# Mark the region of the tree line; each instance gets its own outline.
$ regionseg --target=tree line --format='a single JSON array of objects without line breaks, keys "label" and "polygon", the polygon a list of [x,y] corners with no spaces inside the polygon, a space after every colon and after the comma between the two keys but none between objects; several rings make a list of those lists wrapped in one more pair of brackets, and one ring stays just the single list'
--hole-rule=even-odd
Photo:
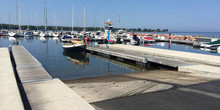
[{"label": "tree line", "polygon": [[[116,31],[121,29],[123,30],[127,30],[129,32],[167,32],[170,30],[166,29],[152,29],[142,28],[144,29],[138,28],[113,28],[113,31]],[[43,30],[46,28],[43,26],[37,26],[29,25],[31,26],[26,25],[22,25],[20,26],[22,30],[27,30],[25,29],[34,30]],[[47,26],[47,30],[72,30],[72,28],[71,27],[63,26],[57,26],[57,28],[54,26]],[[8,24],[1,24],[0,30],[1,29],[19,29],[19,26],[18,25]],[[86,27],[86,31],[100,31],[100,27]],[[82,27],[74,27],[74,30],[78,31],[82,31],[85,29]],[[101,31],[104,31],[104,28],[101,28]]]}]

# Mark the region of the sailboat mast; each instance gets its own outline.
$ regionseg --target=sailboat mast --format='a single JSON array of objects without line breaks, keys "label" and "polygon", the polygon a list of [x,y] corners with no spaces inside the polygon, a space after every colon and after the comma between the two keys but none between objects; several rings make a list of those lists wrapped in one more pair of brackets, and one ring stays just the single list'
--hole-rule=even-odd
[{"label": "sailboat mast", "polygon": [[85,4],[84,7],[84,35],[86,33],[85,22]]},{"label": "sailboat mast", "polygon": [[72,31],[73,33],[74,21],[74,8],[72,4]]},{"label": "sailboat mast", "polygon": [[95,27],[95,12],[94,14],[94,29]]},{"label": "sailboat mast", "polygon": [[57,28],[57,19],[56,14],[56,10],[55,8],[54,17],[54,27],[55,31],[59,30]]},{"label": "sailboat mast", "polygon": [[61,30],[63,33],[63,17],[61,15]]},{"label": "sailboat mast", "polygon": [[16,11],[16,23],[18,26],[18,11],[17,0],[15,0],[15,3],[16,7],[15,5]]},{"label": "sailboat mast", "polygon": [[58,31],[57,24],[57,14],[55,9],[55,27],[56,31]]},{"label": "sailboat mast", "polygon": [[1,22],[1,17],[0,17],[1,29],[3,29],[3,22]]},{"label": "sailboat mast", "polygon": [[45,32],[47,29],[47,2],[45,0],[45,3],[44,6],[45,4],[44,9],[44,15],[45,27]]},{"label": "sailboat mast", "polygon": [[78,15],[77,18],[77,25],[76,23],[77,27],[77,31],[79,32],[79,28],[78,21]]},{"label": "sailboat mast", "polygon": [[21,30],[21,25],[20,27],[21,21],[21,11],[19,7],[19,18],[18,16],[19,20],[18,19],[19,23],[19,30]]},{"label": "sailboat mast", "polygon": [[9,29],[11,29],[10,23],[11,25],[10,16],[10,12],[8,13],[9,21]]},{"label": "sailboat mast", "polygon": [[29,30],[29,15],[27,10],[27,20],[28,18],[27,22],[28,20],[28,25],[27,29]]},{"label": "sailboat mast", "polygon": [[37,11],[35,9],[36,17],[36,27],[38,31],[38,21],[37,17],[38,19]]},{"label": "sailboat mast", "polygon": [[46,3],[46,30],[47,28],[47,1]]},{"label": "sailboat mast", "polygon": [[102,24],[102,10],[101,8],[101,13],[100,26],[100,30],[101,32]]}]

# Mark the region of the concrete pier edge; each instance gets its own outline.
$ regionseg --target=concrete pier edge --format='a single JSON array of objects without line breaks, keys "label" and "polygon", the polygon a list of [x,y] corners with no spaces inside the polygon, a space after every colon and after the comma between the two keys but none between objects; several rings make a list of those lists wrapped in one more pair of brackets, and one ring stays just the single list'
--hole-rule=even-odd
[{"label": "concrete pier edge", "polygon": [[[171,67],[177,68],[178,71],[193,73],[206,74],[208,73],[211,74],[210,76],[220,77],[220,70],[219,72],[220,66],[220,57],[218,56],[208,55],[193,53],[177,51],[161,49],[144,47],[129,45],[118,44],[108,45],[108,49],[105,44],[101,44],[101,45],[94,47],[87,47],[87,50],[92,53],[96,52],[114,56],[121,58],[123,58],[140,62],[144,63],[149,62],[150,62]],[[136,58],[132,58],[128,57],[132,55],[134,57],[136,54]],[[146,61],[144,62],[140,59],[143,59],[144,57]],[[124,55],[120,56],[120,53]]]},{"label": "concrete pier edge", "polygon": [[8,48],[0,48],[0,79],[1,83],[0,84],[1,88],[0,95],[1,98],[0,103],[0,109],[3,110],[24,110],[24,108],[20,92],[19,93],[18,83],[17,83],[15,75],[13,69]]},{"label": "concrete pier edge", "polygon": [[[47,109],[59,110],[63,109],[68,110],[74,110],[72,109],[79,110],[94,110],[94,108],[77,94],[67,86],[59,79],[55,78],[56,79],[52,79],[52,78],[42,66],[39,61],[35,58],[22,46],[11,46],[12,55],[15,60],[14,59],[16,66],[16,71],[22,87],[23,87],[23,91],[25,95],[30,106],[28,109],[39,110],[49,110]],[[19,60],[21,57],[20,53],[24,58],[28,55],[29,59],[25,59]],[[29,61],[24,61],[24,60],[28,60]]]}]

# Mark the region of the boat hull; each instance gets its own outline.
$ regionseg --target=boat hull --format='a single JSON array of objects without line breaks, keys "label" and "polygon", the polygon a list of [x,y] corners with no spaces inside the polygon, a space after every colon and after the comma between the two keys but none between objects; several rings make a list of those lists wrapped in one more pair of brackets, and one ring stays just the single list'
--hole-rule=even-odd
[{"label": "boat hull", "polygon": [[216,50],[220,47],[220,43],[219,45],[213,45],[209,47],[208,48],[212,50]]},{"label": "boat hull", "polygon": [[63,48],[66,52],[67,51],[80,52],[86,52],[86,45],[83,45],[79,46],[67,46],[69,47],[63,46]]}]

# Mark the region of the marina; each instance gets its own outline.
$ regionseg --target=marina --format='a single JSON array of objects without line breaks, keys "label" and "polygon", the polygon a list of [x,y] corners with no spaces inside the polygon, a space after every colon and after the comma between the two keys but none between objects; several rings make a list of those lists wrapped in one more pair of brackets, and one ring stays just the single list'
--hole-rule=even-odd
[{"label": "marina", "polygon": [[[108,78],[115,77],[111,81],[118,85],[125,86],[125,83],[118,83],[126,79],[121,79],[121,76],[127,75],[131,77],[136,74],[144,75],[143,73],[154,74],[156,75],[152,80],[162,75],[157,76],[156,72],[170,74],[173,78],[175,75],[189,73],[190,76],[186,75],[188,81],[192,79],[188,77],[192,77],[198,80],[192,84],[187,81],[174,82],[174,86],[181,87],[186,84],[190,85],[202,81],[212,81],[219,77],[219,53],[213,53],[201,50],[196,50],[192,46],[175,43],[169,48],[168,44],[164,42],[155,42],[155,44],[149,46],[144,44],[137,45],[125,44],[99,44],[95,42],[88,42],[86,49],[86,53],[82,53],[67,51],[63,49],[61,40],[51,37],[43,39],[40,37],[18,37],[12,40],[10,37],[0,37],[1,47],[8,47],[12,55],[17,75],[19,85],[23,88],[21,93],[22,99],[22,104],[25,109],[40,109],[39,104],[43,104],[48,108],[54,108],[51,105],[46,103],[49,99],[52,103],[63,104],[60,102],[54,102],[55,99],[68,100],[70,99],[63,99],[61,95],[50,97],[50,94],[60,94],[70,92],[68,98],[72,97],[76,98],[68,107],[74,106],[75,108],[80,107],[71,104],[83,105],[89,109],[98,109],[100,105],[95,102],[99,102],[116,97],[121,98],[128,96],[123,94],[128,94],[132,96],[135,94],[143,94],[143,92],[130,92],[134,91],[135,87],[141,87],[140,91],[155,91],[168,90],[173,88],[173,83],[170,85],[164,80],[158,84],[150,82],[144,82],[141,80],[136,80],[129,82],[130,86],[134,88],[128,89],[118,88],[118,91],[123,90],[122,94],[117,95],[113,93],[108,95],[99,89],[103,86],[98,86],[94,83],[87,83],[94,86],[91,89],[85,90],[88,91],[94,92],[94,87],[96,92],[103,94],[101,96],[94,93],[92,95],[84,95],[87,94],[81,87],[88,88],[88,85],[83,84],[77,85],[73,88],[73,84],[77,84],[80,79],[87,81],[92,80],[97,81],[101,78],[107,79],[106,83],[102,83],[111,88],[115,86],[108,82]],[[55,90],[63,87],[62,91],[50,92]],[[49,84],[55,85],[48,88],[47,85]],[[175,78],[170,81],[181,80]],[[35,97],[38,97],[39,101],[35,101]],[[40,97],[45,94],[44,100]],[[201,77],[206,77],[206,80],[199,78]],[[48,92],[40,93],[37,91],[44,91]],[[34,93],[37,95],[33,96],[29,93]],[[186,50],[185,51],[186,47],[191,48]],[[154,87],[151,89],[147,88],[149,87]],[[93,97],[97,97],[92,99],[89,97]],[[74,102],[77,98],[78,102]],[[64,83],[62,85],[61,79]],[[178,55],[183,54],[181,57]],[[74,92],[70,91],[71,88]],[[150,78],[152,76],[146,76]],[[159,87],[161,89],[155,89]],[[63,106],[56,106],[59,107]]]},{"label": "marina", "polygon": [[150,0],[148,1],[86,1],[88,0],[74,1],[69,0],[63,1],[53,0],[53,2],[49,0],[35,1],[9,0],[7,1],[2,1],[0,21],[0,79],[1,83],[0,100],[0,110],[111,110],[220,110],[220,103],[220,25],[218,12],[215,10],[220,10],[218,6],[219,1],[190,1],[190,3],[185,1],[165,1],[161,0],[155,1]]}]

